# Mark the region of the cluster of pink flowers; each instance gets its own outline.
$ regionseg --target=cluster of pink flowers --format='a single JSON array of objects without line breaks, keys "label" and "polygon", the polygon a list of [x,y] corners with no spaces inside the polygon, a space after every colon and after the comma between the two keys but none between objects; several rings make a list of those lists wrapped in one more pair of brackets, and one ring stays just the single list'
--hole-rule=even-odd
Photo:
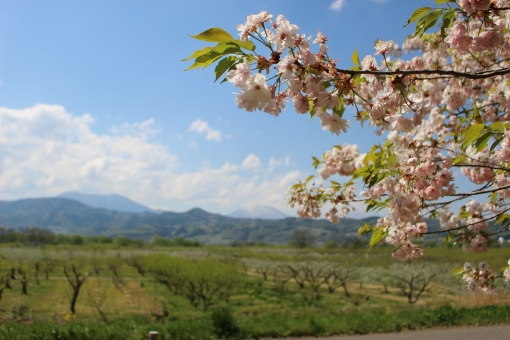
[{"label": "cluster of pink flowers", "polygon": [[318,194],[317,190],[323,190],[320,188],[316,188],[314,184],[311,188],[303,192],[296,191],[292,192],[288,190],[287,194],[290,195],[289,201],[291,201],[290,206],[293,208],[296,203],[298,207],[297,213],[299,217],[304,218],[317,218],[321,216],[321,212],[319,204],[317,201],[316,197]]},{"label": "cluster of pink flowers", "polygon": [[[387,207],[388,216],[380,219],[377,226],[389,232],[384,241],[399,248],[392,255],[401,260],[423,256],[423,252],[413,241],[428,230],[423,217],[428,213],[438,214],[442,228],[456,234],[465,251],[486,251],[488,220],[505,212],[510,205],[510,46],[510,10],[500,10],[510,6],[510,0],[457,0],[458,10],[452,26],[443,37],[440,32],[407,38],[401,48],[392,41],[376,41],[374,54],[364,57],[357,67],[360,71],[338,69],[335,60],[328,56],[327,37],[319,30],[314,40],[298,32],[298,27],[279,14],[273,22],[273,16],[264,11],[248,17],[246,23],[238,26],[240,41],[257,41],[269,48],[271,54],[264,56],[240,57],[240,62],[227,74],[226,79],[241,90],[235,100],[239,107],[248,111],[261,110],[276,116],[290,103],[296,112],[319,117],[323,129],[338,135],[351,126],[343,115],[349,113],[362,124],[366,121],[377,129],[377,134],[387,133],[387,144],[379,159],[375,159],[374,153],[360,154],[357,146],[344,144],[324,153],[319,173],[324,180],[333,175],[351,176],[363,168],[372,171],[364,180],[366,188],[360,194],[362,199]],[[358,200],[354,185],[359,175],[355,177],[344,185],[333,182],[329,189],[321,185],[307,188],[305,183],[288,191],[287,198],[291,206],[297,205],[299,217],[320,218],[323,204],[329,204],[325,217],[335,224],[352,210],[351,202]],[[491,290],[493,275],[484,263],[478,268],[465,270],[464,279],[474,289]],[[478,195],[480,191],[493,194],[487,203],[468,202],[459,216],[449,211],[450,197]],[[452,167],[460,167],[460,172],[480,188],[471,193],[458,194]],[[464,133],[475,123],[484,130],[466,149]],[[409,61],[401,58],[402,52],[413,52],[414,56]]]},{"label": "cluster of pink flowers", "polygon": [[345,176],[351,176],[355,170],[360,167],[365,156],[364,154],[360,155],[357,145],[344,144],[343,146],[336,146],[331,150],[326,151],[322,157],[324,162],[319,170],[320,175],[324,180],[335,174]]},{"label": "cluster of pink flowers", "polygon": [[481,291],[486,293],[490,293],[494,291],[494,283],[495,277],[485,262],[480,262],[478,267],[473,267],[469,262],[464,264],[462,279],[466,282],[468,291]]},{"label": "cluster of pink flowers", "polygon": [[400,247],[400,249],[395,250],[392,255],[396,258],[402,261],[414,258],[419,258],[423,256],[423,250],[416,244],[412,242],[413,239],[418,238],[427,231],[427,224],[424,222],[413,224],[409,222],[398,225],[393,225],[392,219],[388,218],[380,218],[377,223],[377,227],[387,229],[387,235],[385,239],[385,242],[396,247]]}]

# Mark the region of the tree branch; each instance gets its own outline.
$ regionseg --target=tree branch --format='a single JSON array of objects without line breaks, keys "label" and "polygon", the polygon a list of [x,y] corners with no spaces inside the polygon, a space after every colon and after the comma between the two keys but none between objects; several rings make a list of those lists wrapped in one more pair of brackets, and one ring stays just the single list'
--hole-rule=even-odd
[{"label": "tree branch", "polygon": [[504,68],[499,70],[493,71],[482,71],[473,73],[467,72],[461,72],[446,70],[421,70],[403,71],[399,70],[395,71],[381,71],[359,70],[353,70],[337,69],[336,68],[337,72],[351,75],[367,75],[385,76],[394,75],[406,76],[413,75],[443,75],[460,78],[475,79],[483,79],[501,75],[510,74],[510,68]]}]

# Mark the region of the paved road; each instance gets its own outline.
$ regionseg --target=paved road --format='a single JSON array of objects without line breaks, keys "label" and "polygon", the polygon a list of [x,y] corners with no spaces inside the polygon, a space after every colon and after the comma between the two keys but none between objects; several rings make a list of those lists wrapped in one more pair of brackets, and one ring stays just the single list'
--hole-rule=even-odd
[{"label": "paved road", "polygon": [[489,340],[510,339],[510,325],[506,325],[504,326],[472,327],[443,329],[437,329],[418,331],[405,331],[400,333],[382,334],[356,335],[342,336],[338,336],[322,338],[306,337],[308,338],[285,339],[288,340],[479,340],[477,339]]}]

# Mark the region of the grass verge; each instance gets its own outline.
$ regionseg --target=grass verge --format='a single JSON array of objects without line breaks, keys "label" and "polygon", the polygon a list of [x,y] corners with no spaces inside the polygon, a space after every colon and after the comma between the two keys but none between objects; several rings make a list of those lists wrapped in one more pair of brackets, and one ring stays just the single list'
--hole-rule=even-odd
[{"label": "grass verge", "polygon": [[[218,339],[224,337],[239,339],[253,339],[265,337],[312,336],[327,336],[337,334],[359,334],[396,332],[406,329],[422,329],[434,327],[446,327],[466,325],[485,325],[510,323],[510,306],[498,306],[494,305],[475,308],[460,308],[445,306],[434,309],[419,308],[393,314],[384,309],[372,311],[368,313],[348,313],[329,316],[311,316],[304,313],[291,318],[280,314],[238,318],[234,315],[224,313],[222,322],[214,321],[214,312],[205,314],[201,317],[188,320],[166,320],[155,322],[143,317],[134,317],[119,319],[106,323],[88,320],[74,321],[62,323],[37,322],[25,323],[5,323],[0,326],[0,338],[8,340],[52,340],[56,339],[69,340],[143,340],[148,339],[148,331],[158,331],[161,339]],[[219,324],[236,325],[227,332],[218,327]]]}]

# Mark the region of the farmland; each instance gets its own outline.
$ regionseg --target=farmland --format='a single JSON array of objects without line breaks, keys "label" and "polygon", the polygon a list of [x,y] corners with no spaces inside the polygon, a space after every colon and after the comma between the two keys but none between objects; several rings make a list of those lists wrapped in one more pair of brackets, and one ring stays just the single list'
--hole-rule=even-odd
[{"label": "farmland", "polygon": [[449,273],[451,269],[462,266],[465,261],[476,263],[484,257],[492,268],[502,268],[510,254],[510,248],[495,248],[484,254],[466,254],[457,248],[438,247],[427,248],[425,258],[402,264],[391,258],[391,247],[376,247],[371,250],[356,247],[330,248],[319,247],[300,249],[287,246],[157,246],[149,244],[121,246],[117,244],[88,243],[79,245],[24,246],[17,244],[5,244],[0,248],[2,287],[1,313],[3,338],[33,339],[145,339],[149,330],[158,330],[163,338],[215,338],[222,337],[245,338],[380,332],[451,325],[508,323],[510,319],[510,296],[503,283],[496,294],[488,295],[467,292],[460,280]]}]

